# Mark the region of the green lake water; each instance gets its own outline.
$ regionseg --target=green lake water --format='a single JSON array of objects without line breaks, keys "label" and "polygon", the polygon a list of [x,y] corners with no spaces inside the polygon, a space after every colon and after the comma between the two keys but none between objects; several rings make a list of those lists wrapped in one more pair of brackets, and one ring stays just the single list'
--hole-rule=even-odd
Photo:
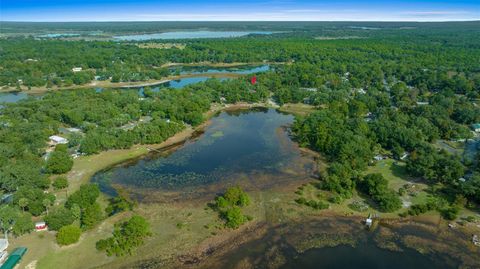
[{"label": "green lake water", "polygon": [[115,190],[112,186],[135,190],[137,194],[153,191],[179,191],[183,193],[196,192],[201,188],[214,184],[224,185],[237,183],[241,180],[248,181],[248,184],[260,188],[272,184],[271,177],[276,175],[279,179],[294,180],[310,176],[313,172],[313,163],[302,157],[295,143],[289,138],[286,127],[293,122],[293,116],[280,113],[272,109],[259,109],[228,112],[223,112],[212,119],[210,124],[202,134],[180,146],[173,153],[154,154],[142,159],[126,163],[96,174],[93,178],[93,182],[99,183],[103,191],[109,194],[115,194]]}]

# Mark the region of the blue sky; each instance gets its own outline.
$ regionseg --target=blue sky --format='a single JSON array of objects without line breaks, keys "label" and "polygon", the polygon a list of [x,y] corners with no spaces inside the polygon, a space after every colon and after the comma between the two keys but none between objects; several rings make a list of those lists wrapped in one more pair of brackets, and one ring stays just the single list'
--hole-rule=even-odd
[{"label": "blue sky", "polygon": [[358,21],[439,21],[462,20],[480,20],[480,0],[437,1],[419,0],[368,1],[308,0],[271,0],[259,1],[243,0],[239,1],[227,0],[159,0],[49,0],[0,0],[0,21],[228,21],[232,20],[241,21],[254,21],[258,20],[269,21],[343,21],[347,20]]}]

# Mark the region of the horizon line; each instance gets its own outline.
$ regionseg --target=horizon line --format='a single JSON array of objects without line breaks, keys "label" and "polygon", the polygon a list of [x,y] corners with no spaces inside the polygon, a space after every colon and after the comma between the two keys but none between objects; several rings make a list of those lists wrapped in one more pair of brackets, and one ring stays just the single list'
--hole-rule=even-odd
[{"label": "horizon line", "polygon": [[458,19],[460,20],[431,20],[427,21],[419,20],[363,20],[104,20],[94,20],[64,21],[36,21],[14,20],[0,20],[0,23],[6,22],[27,23],[78,23],[111,22],[203,22],[201,23],[208,22],[266,22],[329,22],[399,22],[422,23],[447,22],[480,22],[480,18],[476,19],[468,20]]}]

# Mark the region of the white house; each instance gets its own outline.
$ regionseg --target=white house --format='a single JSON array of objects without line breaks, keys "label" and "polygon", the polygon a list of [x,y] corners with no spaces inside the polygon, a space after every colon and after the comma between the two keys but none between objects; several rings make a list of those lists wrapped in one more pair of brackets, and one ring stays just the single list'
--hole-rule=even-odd
[{"label": "white house", "polygon": [[68,142],[69,141],[65,138],[58,136],[54,135],[49,137],[51,144],[67,144]]},{"label": "white house", "polygon": [[74,67],[73,69],[72,67],[72,72],[78,72],[82,71],[82,67]]},{"label": "white house", "polygon": [[7,257],[8,255],[7,249],[9,245],[8,240],[7,238],[3,238],[5,239],[0,239],[0,264],[2,264]]}]

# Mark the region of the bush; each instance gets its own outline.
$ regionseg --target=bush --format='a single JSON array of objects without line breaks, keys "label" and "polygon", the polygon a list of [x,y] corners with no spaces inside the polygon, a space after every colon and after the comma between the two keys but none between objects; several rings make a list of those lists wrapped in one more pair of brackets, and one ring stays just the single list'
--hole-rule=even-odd
[{"label": "bush", "polygon": [[443,218],[447,220],[455,220],[457,217],[460,210],[456,207],[450,207],[440,210],[440,212]]},{"label": "bush", "polygon": [[96,248],[101,251],[105,251],[108,256],[116,255],[117,256],[123,256],[127,254],[131,255],[136,247],[142,245],[145,238],[151,235],[150,230],[150,225],[143,217],[139,216],[134,216],[125,222],[116,224],[114,229],[113,236],[109,238],[97,241]]},{"label": "bush", "polygon": [[321,201],[307,200],[305,198],[301,197],[295,200],[296,203],[305,205],[318,210],[324,209],[328,209],[329,208],[329,204]]},{"label": "bush", "polygon": [[251,218],[242,214],[241,207],[244,207],[250,204],[250,197],[239,187],[232,187],[227,189],[224,195],[216,197],[215,202],[215,207],[219,214],[226,222],[225,226],[231,228],[235,229],[246,222]]},{"label": "bush", "polygon": [[295,198],[295,202],[302,205],[302,204],[305,205],[307,204],[307,200],[303,197],[301,197],[296,199]]},{"label": "bush", "polygon": [[[224,199],[227,204],[233,206],[239,206],[241,207],[248,206],[250,202],[250,198],[249,197],[240,187],[237,186],[235,187],[228,188],[223,196]],[[224,202],[222,200],[222,206],[224,206]]]},{"label": "bush", "polygon": [[105,211],[109,217],[110,216],[123,211],[132,210],[135,204],[131,201],[124,197],[119,195],[110,199],[109,200],[109,204],[105,210]]},{"label": "bush", "polygon": [[347,206],[351,209],[358,212],[364,212],[368,210],[369,206],[362,201],[355,201],[351,203]]},{"label": "bush", "polygon": [[79,239],[82,232],[80,228],[76,226],[72,225],[68,225],[61,228],[58,232],[56,237],[58,245],[69,245],[78,242]]},{"label": "bush", "polygon": [[318,210],[327,209],[329,208],[329,204],[327,203],[321,202],[323,201],[317,201],[311,200],[307,202],[307,206],[312,207],[314,209]]},{"label": "bush", "polygon": [[236,206],[233,206],[225,211],[223,214],[226,221],[226,226],[230,228],[236,229],[240,227],[243,224],[248,221],[248,218],[244,215],[242,213],[240,208]]},{"label": "bush", "polygon": [[62,189],[67,188],[69,184],[67,178],[65,177],[59,177],[57,178],[56,178],[52,185],[56,191]]}]

